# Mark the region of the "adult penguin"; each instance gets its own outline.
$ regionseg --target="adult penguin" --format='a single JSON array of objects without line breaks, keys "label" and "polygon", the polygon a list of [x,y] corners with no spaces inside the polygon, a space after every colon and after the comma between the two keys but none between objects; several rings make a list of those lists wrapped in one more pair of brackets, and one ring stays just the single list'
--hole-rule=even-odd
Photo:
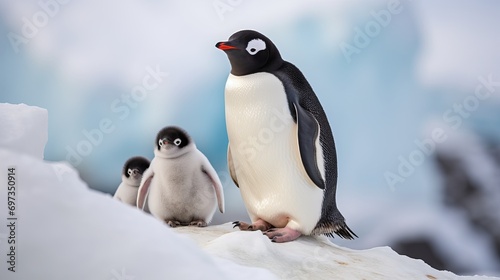
[{"label": "adult penguin", "polygon": [[281,58],[279,51],[270,39],[258,32],[250,30],[243,30],[232,35],[228,41],[216,43],[216,47],[226,53],[232,66],[225,88],[225,103],[226,123],[229,141],[228,150],[228,164],[232,179],[239,188],[252,223],[234,222],[241,230],[261,230],[274,242],[284,242],[291,241],[302,235],[325,234],[332,237],[334,233],[345,239],[353,239],[356,235],[346,224],[344,218],[337,208],[336,203],[337,165],[335,145],[331,129],[324,111],[312,88],[298,68]]}]

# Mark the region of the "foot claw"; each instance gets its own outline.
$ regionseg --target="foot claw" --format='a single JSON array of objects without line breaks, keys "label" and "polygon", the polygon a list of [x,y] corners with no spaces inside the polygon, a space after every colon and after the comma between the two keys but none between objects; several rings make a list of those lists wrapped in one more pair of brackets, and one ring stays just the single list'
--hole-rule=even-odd
[{"label": "foot claw", "polygon": [[232,223],[234,224],[233,228],[235,227],[239,227],[240,230],[245,230],[243,231],[249,230],[253,230],[249,228],[251,227],[251,225],[244,222],[237,221],[237,222]]},{"label": "foot claw", "polygon": [[232,223],[234,224],[233,228],[235,227],[239,227],[240,230],[247,231],[255,231],[260,230],[264,232],[264,231],[268,230],[271,226],[272,225],[268,223],[261,219],[258,219],[258,220],[251,224],[246,224],[248,223],[237,221]]}]

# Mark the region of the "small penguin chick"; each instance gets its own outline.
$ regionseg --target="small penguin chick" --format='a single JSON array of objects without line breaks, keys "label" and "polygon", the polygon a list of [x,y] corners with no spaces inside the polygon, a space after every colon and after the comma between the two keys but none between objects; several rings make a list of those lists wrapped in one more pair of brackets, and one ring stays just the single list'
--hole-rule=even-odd
[{"label": "small penguin chick", "polygon": [[224,213],[224,199],[222,185],[214,169],[208,160],[197,148],[192,138],[183,129],[173,126],[168,126],[159,131],[155,139],[154,158],[149,169],[144,173],[139,190],[137,201],[137,206],[173,227],[182,225],[205,226],[210,222],[218,205],[220,213]]},{"label": "small penguin chick", "polygon": [[138,190],[143,174],[150,164],[149,160],[143,157],[136,156],[138,157],[133,157],[127,160],[124,165],[122,171],[122,181],[114,194],[114,198],[132,206],[136,206],[136,202],[137,198]]}]

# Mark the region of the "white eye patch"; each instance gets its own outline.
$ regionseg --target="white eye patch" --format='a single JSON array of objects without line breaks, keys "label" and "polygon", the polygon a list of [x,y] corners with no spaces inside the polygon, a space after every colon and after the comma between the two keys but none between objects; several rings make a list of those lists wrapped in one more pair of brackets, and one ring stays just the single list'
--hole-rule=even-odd
[{"label": "white eye patch", "polygon": [[254,39],[250,41],[249,42],[247,45],[246,50],[250,55],[254,55],[260,51],[266,49],[266,45],[264,41],[260,39]]},{"label": "white eye patch", "polygon": [[135,175],[135,174],[139,173],[137,169],[133,169],[129,168],[127,172],[129,176]]},{"label": "white eye patch", "polygon": [[179,138],[176,138],[173,143],[177,146],[179,146],[182,142],[183,141]]}]

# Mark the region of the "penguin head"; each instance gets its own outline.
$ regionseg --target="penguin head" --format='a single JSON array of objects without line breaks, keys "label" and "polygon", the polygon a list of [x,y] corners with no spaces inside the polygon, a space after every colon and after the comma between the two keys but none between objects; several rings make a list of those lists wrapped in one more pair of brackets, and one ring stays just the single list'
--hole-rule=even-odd
[{"label": "penguin head", "polygon": [[194,143],[186,131],[178,127],[173,126],[169,126],[164,128],[158,132],[156,139],[156,147],[155,151],[159,153],[163,156],[169,158],[177,157],[189,151],[192,146],[194,146]]},{"label": "penguin head", "polygon": [[142,175],[147,168],[149,168],[150,162],[149,160],[143,157],[132,157],[126,161],[123,167],[122,174],[123,177],[124,175],[124,180],[128,180],[131,185],[139,186],[140,182],[142,178]]},{"label": "penguin head", "polygon": [[271,40],[262,34],[252,30],[242,30],[231,35],[228,41],[222,42],[218,42],[215,46],[219,49],[223,50],[227,55],[231,65],[231,74],[239,76],[261,72],[276,70],[278,68],[282,65],[283,61],[278,50]]}]

